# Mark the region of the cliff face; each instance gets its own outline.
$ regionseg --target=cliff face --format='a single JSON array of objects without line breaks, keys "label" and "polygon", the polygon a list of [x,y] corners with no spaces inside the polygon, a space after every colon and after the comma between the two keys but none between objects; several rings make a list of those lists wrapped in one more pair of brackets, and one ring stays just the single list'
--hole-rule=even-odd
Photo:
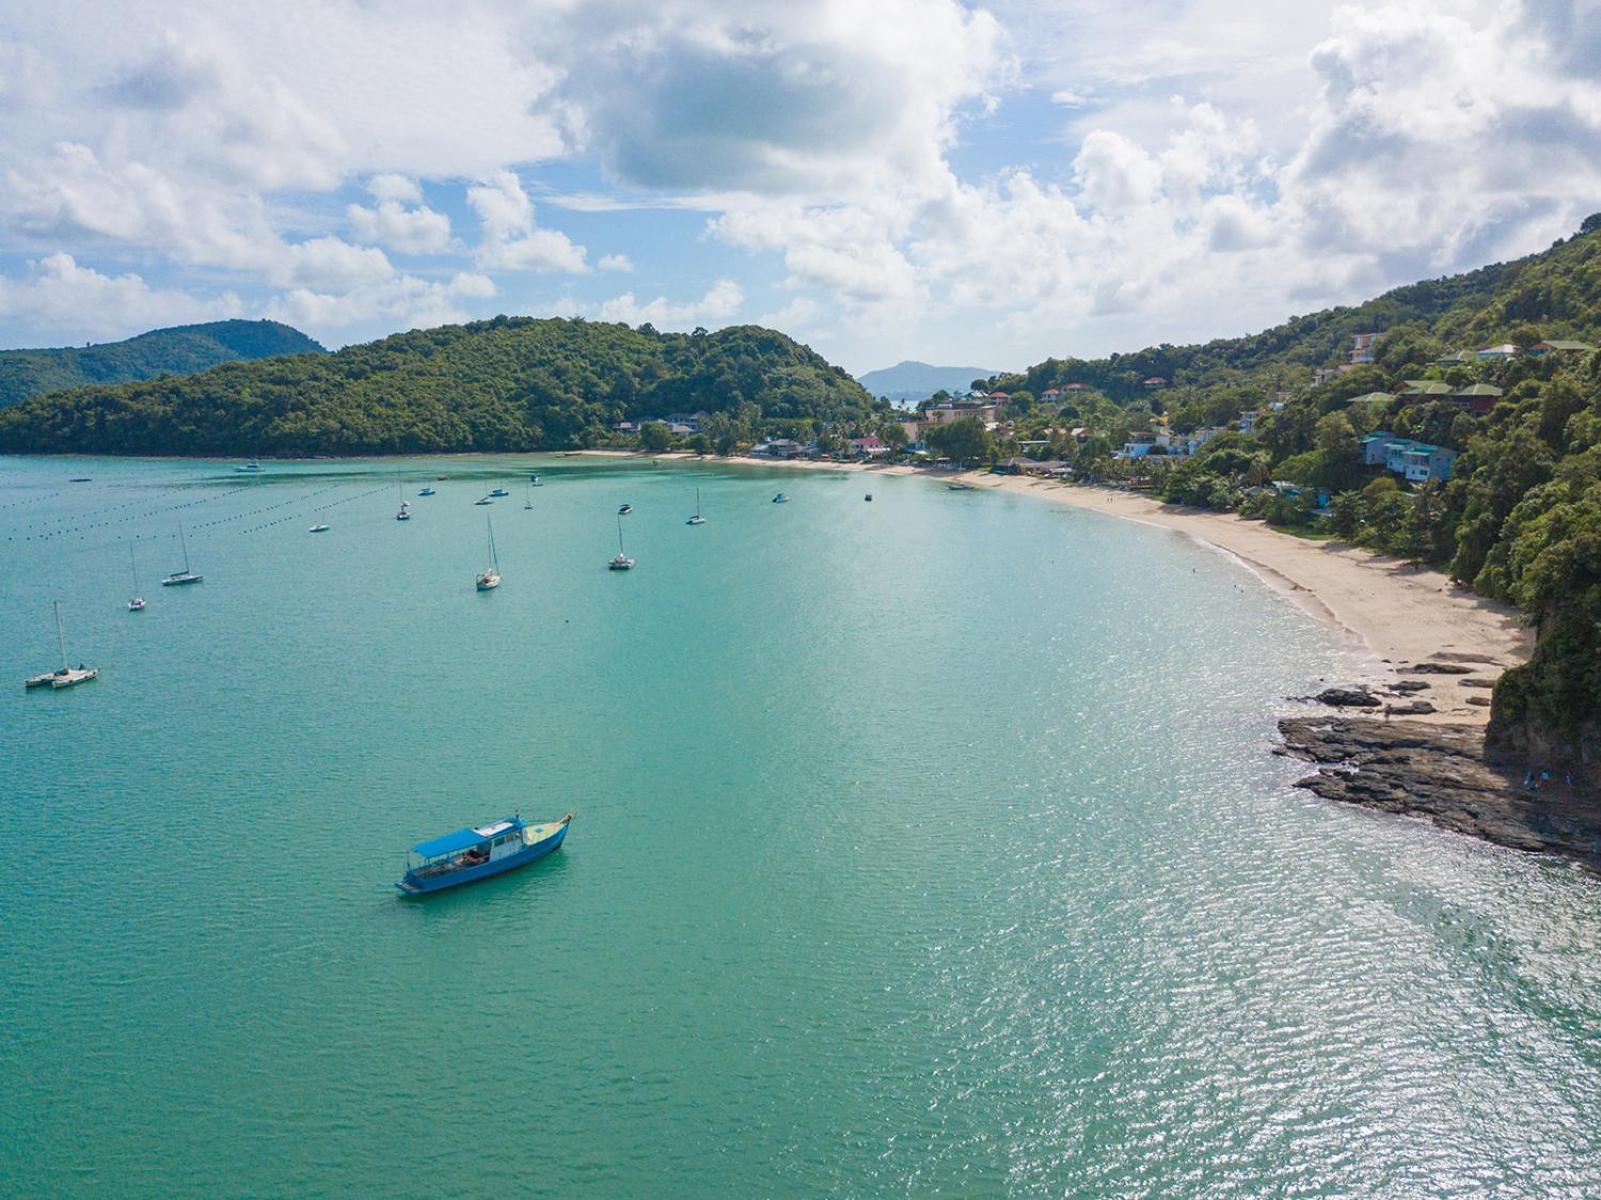
[{"label": "cliff face", "polygon": [[1543,630],[1532,663],[1506,672],[1494,689],[1490,720],[1485,732],[1486,744],[1492,753],[1528,765],[1532,770],[1568,773],[1592,791],[1601,792],[1601,719],[1591,714],[1574,720],[1574,713],[1588,710],[1555,708],[1541,697],[1539,670],[1552,670],[1550,662],[1540,664],[1541,656],[1551,654],[1550,634]]}]

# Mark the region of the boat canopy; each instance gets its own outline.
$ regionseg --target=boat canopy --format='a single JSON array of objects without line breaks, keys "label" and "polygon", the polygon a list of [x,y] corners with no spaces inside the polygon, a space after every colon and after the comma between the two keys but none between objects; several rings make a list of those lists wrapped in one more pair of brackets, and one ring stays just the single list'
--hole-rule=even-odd
[{"label": "boat canopy", "polygon": [[412,848],[412,852],[425,857],[434,857],[464,851],[486,840],[485,836],[468,827],[416,845]]},{"label": "boat canopy", "polygon": [[510,817],[483,827],[462,829],[413,846],[412,853],[430,858],[464,851],[493,837],[517,827],[518,822]]}]

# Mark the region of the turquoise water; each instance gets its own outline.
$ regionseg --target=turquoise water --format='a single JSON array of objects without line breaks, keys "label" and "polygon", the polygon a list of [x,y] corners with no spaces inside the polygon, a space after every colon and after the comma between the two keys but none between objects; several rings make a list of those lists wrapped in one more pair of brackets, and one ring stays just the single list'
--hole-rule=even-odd
[{"label": "turquoise water", "polygon": [[[1005,494],[952,493],[926,480],[541,458],[403,463],[416,520],[397,524],[396,463],[271,465],[255,480],[219,464],[0,458],[0,1193],[9,1196],[603,1195],[1576,1196],[1601,1193],[1601,887],[1573,870],[1295,793],[1296,766],[1267,754],[1280,698],[1338,671],[1338,647],[1233,562],[1168,533]],[[421,903],[392,890],[410,842],[516,809],[531,819],[578,812],[566,850],[530,869]],[[23,693],[20,677],[55,665],[51,599],[63,600],[71,656],[102,667],[99,681],[63,693]],[[202,586],[163,590],[182,519]],[[476,594],[490,512],[506,583]],[[131,534],[150,610],[126,613]],[[623,501],[632,574],[607,573]],[[525,512],[520,481],[531,464],[546,480]],[[514,495],[485,510],[469,502],[501,480]],[[686,528],[698,484],[708,525]]]}]

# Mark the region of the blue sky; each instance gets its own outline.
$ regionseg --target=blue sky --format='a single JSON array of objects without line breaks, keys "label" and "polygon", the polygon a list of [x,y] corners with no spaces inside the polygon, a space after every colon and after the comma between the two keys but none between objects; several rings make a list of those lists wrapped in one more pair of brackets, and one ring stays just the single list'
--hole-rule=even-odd
[{"label": "blue sky", "polygon": [[1211,0],[963,4],[953,0],[517,0],[331,2],[236,6],[60,0],[0,14],[0,346],[75,344],[216,316],[274,316],[334,346],[408,328],[506,313],[573,315],[682,329],[756,321],[784,329],[855,372],[909,358],[1017,367],[1041,359],[1248,332],[1293,314],[1544,247],[1601,205],[1601,14],[1590,0],[1254,4]]}]

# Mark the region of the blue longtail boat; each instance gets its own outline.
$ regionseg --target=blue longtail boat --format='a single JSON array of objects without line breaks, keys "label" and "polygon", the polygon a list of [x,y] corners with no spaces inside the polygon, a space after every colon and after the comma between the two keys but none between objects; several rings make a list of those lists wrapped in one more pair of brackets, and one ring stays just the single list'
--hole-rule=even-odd
[{"label": "blue longtail boat", "polygon": [[561,846],[574,815],[570,812],[558,821],[529,824],[516,815],[480,826],[462,829],[413,846],[410,852],[418,861],[408,858],[408,869],[396,886],[406,896],[418,896],[486,878],[533,863]]}]

